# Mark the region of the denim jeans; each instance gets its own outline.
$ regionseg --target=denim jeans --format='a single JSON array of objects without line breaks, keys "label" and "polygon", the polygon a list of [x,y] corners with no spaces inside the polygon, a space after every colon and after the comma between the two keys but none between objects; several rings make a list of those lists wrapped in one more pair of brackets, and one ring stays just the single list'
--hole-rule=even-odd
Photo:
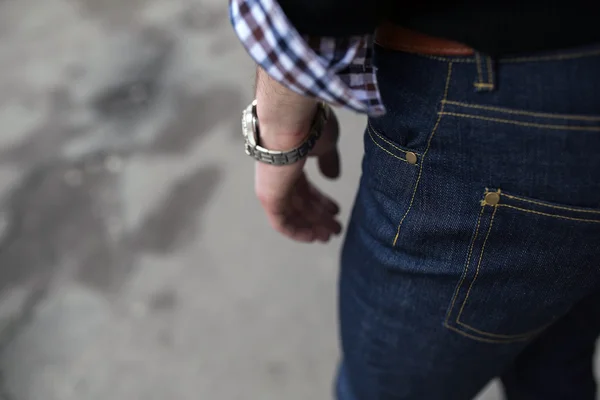
[{"label": "denim jeans", "polygon": [[471,400],[492,378],[501,377],[508,399],[593,400],[596,392],[592,369],[595,341],[600,332],[600,46],[493,60],[481,54],[467,58],[422,56],[376,48],[377,73],[388,114],[367,121],[363,172],[342,253],[339,287],[340,332],[343,357],[338,374],[337,395],[340,400]]}]

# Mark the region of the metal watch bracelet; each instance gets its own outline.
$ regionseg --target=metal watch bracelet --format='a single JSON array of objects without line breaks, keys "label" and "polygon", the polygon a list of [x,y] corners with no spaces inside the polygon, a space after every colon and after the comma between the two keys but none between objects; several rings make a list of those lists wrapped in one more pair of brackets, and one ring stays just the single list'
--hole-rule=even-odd
[{"label": "metal watch bracelet", "polygon": [[321,135],[324,127],[329,117],[330,110],[328,105],[322,102],[318,103],[317,111],[313,120],[308,134],[302,143],[295,148],[283,151],[270,150],[260,146],[260,136],[259,123],[256,111],[256,99],[243,111],[242,120],[242,129],[245,140],[245,150],[246,154],[261,162],[273,165],[287,165],[292,164],[306,157]]}]

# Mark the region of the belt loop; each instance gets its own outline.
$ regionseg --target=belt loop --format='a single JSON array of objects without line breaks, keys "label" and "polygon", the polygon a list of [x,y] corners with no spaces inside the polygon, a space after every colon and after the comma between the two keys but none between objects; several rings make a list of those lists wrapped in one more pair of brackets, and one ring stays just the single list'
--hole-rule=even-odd
[{"label": "belt loop", "polygon": [[475,56],[477,72],[477,78],[474,84],[475,90],[479,92],[486,91],[491,91],[495,90],[496,84],[496,77],[495,62],[491,57],[475,51]]}]

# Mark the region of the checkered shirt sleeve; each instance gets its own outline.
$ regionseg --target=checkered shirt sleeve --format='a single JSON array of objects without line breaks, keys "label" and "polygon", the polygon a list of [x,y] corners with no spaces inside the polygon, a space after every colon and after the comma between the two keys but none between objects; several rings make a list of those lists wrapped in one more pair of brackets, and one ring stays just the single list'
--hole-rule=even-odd
[{"label": "checkered shirt sleeve", "polygon": [[302,37],[291,24],[283,11],[275,0],[230,0],[229,9],[231,22],[237,35],[252,58],[273,78],[295,92],[320,99],[330,104],[340,106],[373,116],[384,114],[385,110],[379,94],[374,66],[372,65],[373,39],[372,35],[346,37],[342,38],[324,37]]}]

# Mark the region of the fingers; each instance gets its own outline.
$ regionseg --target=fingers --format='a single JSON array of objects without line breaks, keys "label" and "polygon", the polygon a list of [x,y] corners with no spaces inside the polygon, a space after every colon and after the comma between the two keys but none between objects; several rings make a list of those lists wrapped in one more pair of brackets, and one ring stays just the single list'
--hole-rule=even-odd
[{"label": "fingers", "polygon": [[275,230],[292,239],[303,242],[311,242],[315,241],[326,242],[333,236],[341,233],[342,227],[336,216],[340,210],[336,203],[322,194],[306,181],[300,181],[292,195],[288,198],[271,203],[267,199],[261,200],[266,211],[271,225]]},{"label": "fingers", "polygon": [[322,201],[310,199],[305,207],[301,212],[304,217],[310,224],[313,227],[315,239],[322,242],[326,242],[330,240],[331,236],[339,234],[341,231],[341,224],[336,219],[336,215],[323,207]]},{"label": "fingers", "polygon": [[307,222],[300,214],[294,212],[287,215],[282,215],[268,214],[270,224],[276,231],[296,241],[308,243],[312,242],[316,239],[316,235],[312,225]]},{"label": "fingers", "polygon": [[311,227],[315,241],[327,242],[334,235],[341,233],[341,224],[336,220],[336,216],[340,209],[330,200],[326,199],[323,195],[315,196],[311,192],[307,191],[295,197],[292,203],[297,215]]},{"label": "fingers", "polygon": [[315,189],[311,195],[311,208],[308,214],[308,218],[313,221],[314,224],[322,226],[331,235],[337,235],[341,233],[342,226],[336,218],[339,211],[339,206],[333,201]]},{"label": "fingers", "polygon": [[336,215],[339,213],[340,209],[336,202],[331,199],[322,193],[317,189],[313,186],[311,184],[309,188],[311,196],[314,200],[319,202],[329,213]]}]

